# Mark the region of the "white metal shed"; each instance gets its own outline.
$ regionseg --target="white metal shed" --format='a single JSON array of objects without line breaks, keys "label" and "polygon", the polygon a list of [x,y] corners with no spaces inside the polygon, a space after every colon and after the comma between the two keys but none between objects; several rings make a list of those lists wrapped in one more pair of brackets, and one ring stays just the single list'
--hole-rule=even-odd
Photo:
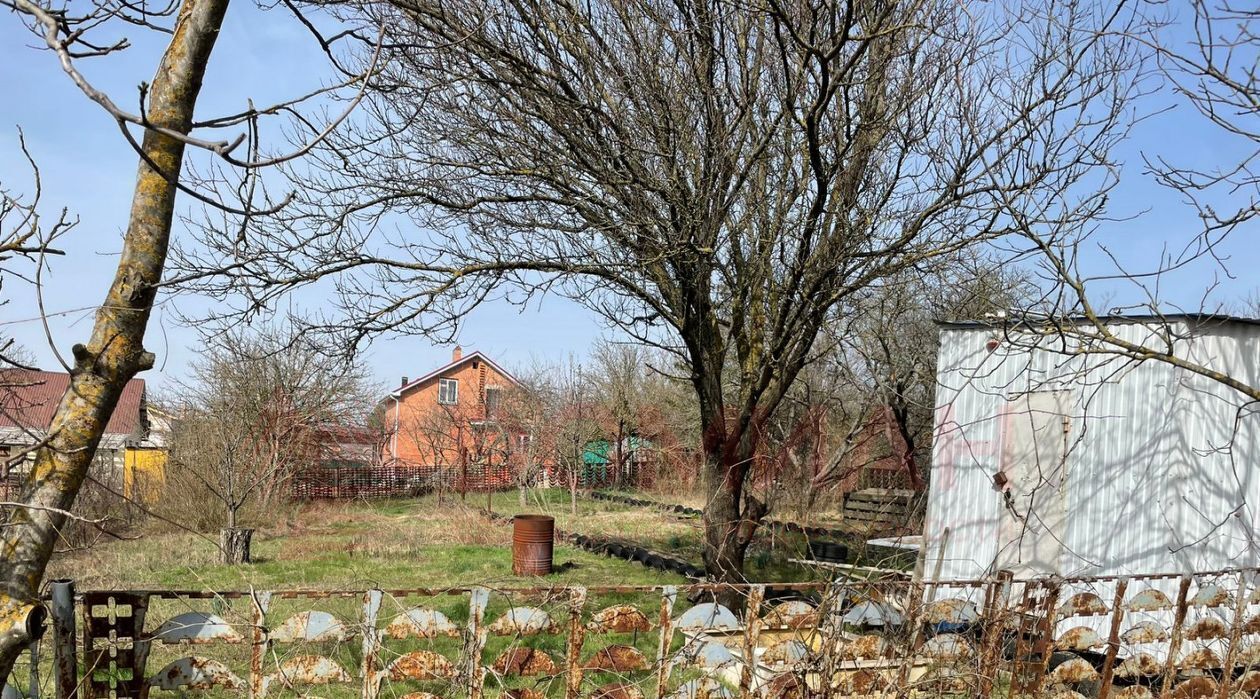
[{"label": "white metal shed", "polygon": [[[1048,337],[1039,328],[980,322],[942,324],[932,465],[924,533],[923,574],[928,581],[975,580],[1006,568],[1020,578],[1182,573],[1260,566],[1260,418],[1242,395],[1215,381],[1159,361],[1136,362],[1118,357],[1080,352],[1080,343]],[[1178,355],[1260,386],[1260,320],[1176,314],[1162,317],[1117,317],[1109,320],[1109,330],[1127,340],[1159,348],[1167,335],[1174,336]]]}]

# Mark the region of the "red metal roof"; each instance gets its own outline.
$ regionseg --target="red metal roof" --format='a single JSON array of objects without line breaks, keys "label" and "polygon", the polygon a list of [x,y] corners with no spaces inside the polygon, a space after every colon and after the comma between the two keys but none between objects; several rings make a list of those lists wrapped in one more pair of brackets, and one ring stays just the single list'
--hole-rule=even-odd
[{"label": "red metal roof", "polygon": [[[47,430],[50,426],[56,409],[70,382],[70,375],[62,372],[35,371],[19,369],[0,370],[0,428],[19,428],[35,431]],[[115,410],[106,426],[105,434],[122,435],[132,435],[141,433],[141,412],[145,386],[144,379],[131,379],[124,389]]]},{"label": "red metal roof", "polygon": [[403,393],[419,386],[460,365],[477,359],[485,362],[503,377],[515,384],[520,385],[519,380],[480,351],[473,351],[446,364],[417,379],[411,381],[390,393],[390,397],[400,397]]}]

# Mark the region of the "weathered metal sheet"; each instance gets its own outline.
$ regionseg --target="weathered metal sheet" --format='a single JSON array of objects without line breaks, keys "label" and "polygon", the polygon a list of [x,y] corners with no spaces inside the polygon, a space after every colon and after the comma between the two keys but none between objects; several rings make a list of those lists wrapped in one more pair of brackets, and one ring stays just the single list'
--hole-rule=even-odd
[{"label": "weathered metal sheet", "polygon": [[851,641],[839,644],[838,657],[848,660],[871,660],[891,658],[895,652],[892,646],[884,637],[873,634],[861,635]]},{"label": "weathered metal sheet", "polygon": [[558,674],[558,669],[554,660],[546,652],[539,649],[518,647],[519,648],[509,648],[499,655],[492,664],[492,670],[497,674],[503,676],[552,676]]},{"label": "weathered metal sheet", "polygon": [[1144,621],[1136,624],[1121,635],[1121,639],[1127,644],[1139,644],[1161,642],[1169,639],[1169,633],[1164,627],[1153,621]]},{"label": "weathered metal sheet", "polygon": [[588,625],[588,629],[594,633],[621,633],[644,632],[651,630],[651,623],[645,614],[636,607],[629,605],[616,605],[605,608],[594,615]]},{"label": "weathered metal sheet", "polygon": [[1151,588],[1147,588],[1135,595],[1127,604],[1127,609],[1131,611],[1155,611],[1169,609],[1173,607],[1172,600],[1163,592],[1157,589]]},{"label": "weathered metal sheet", "polygon": [[[1168,571],[1169,548],[1176,548],[1177,569],[1216,570],[1260,565],[1248,534],[1259,526],[1253,509],[1246,517],[1231,517],[1240,503],[1260,501],[1260,479],[1238,477],[1235,464],[1260,462],[1260,440],[1253,417],[1236,430],[1240,398],[1228,388],[1158,361],[1125,366],[1115,357],[1018,348],[1033,337],[1025,328],[944,327],[938,363],[932,467],[925,525],[925,570],[929,580],[974,580],[989,572],[998,552],[998,524],[1006,511],[1001,495],[993,487],[993,475],[1003,467],[1003,407],[1011,397],[1042,390],[1067,390],[1073,396],[1066,496],[1068,515],[1057,572],[1061,575],[1132,575]],[[1260,366],[1251,359],[1259,328],[1230,323],[1191,328],[1186,321],[1173,323],[1178,355],[1260,382]],[[1115,322],[1109,330],[1129,342],[1162,344],[1152,327],[1135,322]],[[1107,600],[1108,590],[1094,591]]]},{"label": "weathered metal sheet", "polygon": [[588,670],[606,671],[622,673],[645,669],[648,665],[647,659],[642,652],[632,646],[619,644],[611,644],[595,652],[586,662],[583,667]]},{"label": "weathered metal sheet", "polygon": [[861,669],[853,671],[840,671],[838,678],[838,687],[841,692],[858,695],[869,695],[878,693],[891,688],[891,683],[886,674],[878,669]]},{"label": "weathered metal sheet", "polygon": [[1088,616],[1107,614],[1109,610],[1108,606],[1098,595],[1091,592],[1081,592],[1070,597],[1059,607],[1058,612],[1059,617]]},{"label": "weathered metal sheet", "polygon": [[1229,627],[1223,620],[1213,617],[1205,617],[1191,625],[1186,631],[1185,638],[1188,640],[1207,640],[1224,638],[1228,636],[1229,632]]},{"label": "weathered metal sheet", "polygon": [[451,679],[455,674],[454,665],[445,657],[432,651],[424,650],[416,650],[402,655],[394,660],[382,671],[385,677],[392,681],[404,681],[408,680],[423,681]]},{"label": "weathered metal sheet", "polygon": [[1207,647],[1201,647],[1185,653],[1177,663],[1178,667],[1183,670],[1200,670],[1219,669],[1222,665],[1221,657],[1212,649]]},{"label": "weathered metal sheet", "polygon": [[245,639],[230,624],[220,617],[210,613],[195,611],[181,614],[166,621],[152,635],[152,639],[167,643],[192,643],[196,644],[213,642],[240,643]]},{"label": "weathered metal sheet", "polygon": [[353,631],[330,613],[323,611],[305,611],[288,618],[270,632],[269,639],[274,642],[342,642],[353,636]]},{"label": "weathered metal sheet", "polygon": [[1229,591],[1217,584],[1212,583],[1200,587],[1193,596],[1187,602],[1192,606],[1196,606],[1215,607],[1229,605],[1233,603],[1233,597]]},{"label": "weathered metal sheet", "polygon": [[489,634],[498,635],[516,635],[523,636],[556,633],[557,627],[546,612],[534,607],[513,607],[488,627]]},{"label": "weathered metal sheet", "polygon": [[1123,660],[1115,670],[1115,676],[1130,679],[1155,677],[1162,673],[1163,666],[1154,656],[1148,653],[1138,653]]},{"label": "weathered metal sheet", "polygon": [[927,658],[956,661],[969,659],[976,655],[976,650],[971,641],[964,637],[956,634],[945,634],[932,637],[925,642],[920,653]]},{"label": "weathered metal sheet", "polygon": [[686,644],[675,656],[675,665],[694,667],[711,672],[735,667],[739,662],[730,650],[725,646],[719,643],[697,639],[697,641]]},{"label": "weathered metal sheet", "polygon": [[956,624],[973,622],[979,618],[979,612],[975,604],[967,599],[951,598],[936,601],[926,605],[923,614],[924,621],[931,624],[938,624],[945,623]]},{"label": "weathered metal sheet", "polygon": [[902,614],[888,605],[870,601],[865,601],[853,606],[842,618],[844,624],[856,626],[900,626],[905,619]]},{"label": "weathered metal sheet", "polygon": [[238,691],[245,690],[247,686],[246,681],[236,675],[224,664],[216,660],[200,656],[191,656],[178,659],[170,663],[149,678],[148,683],[151,687],[170,691],[187,689],[206,690],[216,688],[223,688]]},{"label": "weathered metal sheet", "polygon": [[793,666],[809,657],[809,648],[801,641],[794,639],[788,639],[779,642],[765,650],[760,659],[763,664],[773,667]]},{"label": "weathered metal sheet", "polygon": [[264,678],[262,692],[264,696],[275,690],[276,687],[292,688],[351,682],[351,676],[335,661],[328,657],[316,655],[300,655],[285,660],[279,666],[277,671]]},{"label": "weathered metal sheet", "polygon": [[1075,684],[1098,681],[1100,676],[1092,663],[1079,657],[1075,657],[1060,664],[1052,670],[1049,679],[1052,684]]},{"label": "weathered metal sheet", "polygon": [[396,641],[412,637],[421,638],[452,637],[459,637],[460,633],[458,628],[442,612],[427,608],[414,607],[394,618],[385,628],[385,634]]},{"label": "weathered metal sheet", "polygon": [[763,618],[764,628],[787,628],[796,629],[817,627],[819,623],[819,612],[813,605],[801,600],[791,600],[777,603]]},{"label": "weathered metal sheet", "polygon": [[676,622],[676,628],[682,631],[709,630],[733,630],[739,628],[740,624],[736,616],[727,608],[717,603],[702,603],[694,606],[679,616]]},{"label": "weathered metal sheet", "polygon": [[706,677],[689,681],[681,685],[672,693],[668,695],[669,699],[734,699],[734,694],[714,680]]},{"label": "weathered metal sheet", "polygon": [[1055,641],[1055,647],[1062,650],[1072,650],[1082,651],[1103,647],[1104,641],[1095,629],[1085,626],[1077,626],[1061,634]]}]

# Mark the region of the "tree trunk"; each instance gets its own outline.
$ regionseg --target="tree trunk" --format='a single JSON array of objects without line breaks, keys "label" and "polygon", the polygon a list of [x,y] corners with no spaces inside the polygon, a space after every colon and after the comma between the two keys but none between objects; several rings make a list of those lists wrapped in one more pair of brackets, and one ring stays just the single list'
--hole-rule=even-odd
[{"label": "tree trunk", "polygon": [[228,565],[235,565],[251,562],[251,541],[254,530],[250,528],[237,528],[233,527],[220,530],[221,563]]},{"label": "tree trunk", "polygon": [[[705,440],[705,489],[708,498],[703,513],[704,537],[703,557],[706,575],[714,582],[736,584],[747,582],[744,572],[745,554],[760,522],[768,510],[766,505],[743,491],[753,455],[753,442],[747,433],[731,447],[729,440]],[[742,603],[741,595],[729,591],[717,593],[718,602],[737,610]]]},{"label": "tree trunk", "polygon": [[[154,356],[143,348],[143,338],[168,251],[178,180],[185,144],[153,130],[145,130],[142,147],[145,157],[140,164],[128,225],[114,280],[96,316],[89,343],[75,346],[70,386],[60,401],[50,427],[48,444],[36,452],[34,465],[20,500],[31,507],[9,508],[0,528],[0,603],[6,599],[35,600],[55,543],[67,520],[64,512],[70,509],[86,477],[100,439],[125,385],[136,373],[153,367]],[[184,0],[174,31],[152,81],[146,113],[153,125],[181,133],[189,131],[204,72],[230,0]],[[21,634],[8,633],[10,624],[0,620],[0,678],[6,678],[25,643]]]}]

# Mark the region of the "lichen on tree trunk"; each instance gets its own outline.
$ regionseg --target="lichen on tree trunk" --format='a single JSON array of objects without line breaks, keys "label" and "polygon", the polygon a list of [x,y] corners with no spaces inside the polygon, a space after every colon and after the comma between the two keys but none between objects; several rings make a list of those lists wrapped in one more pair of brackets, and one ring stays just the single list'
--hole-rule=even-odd
[{"label": "lichen on tree trunk", "polygon": [[[143,152],[116,275],[96,316],[89,342],[75,346],[70,386],[58,404],[45,446],[39,449],[19,501],[26,507],[11,507],[4,512],[0,537],[0,595],[27,600],[35,599],[55,543],[85,478],[106,425],[126,384],[139,372],[152,367],[155,357],[143,348],[144,334],[168,253],[179,174],[184,154],[183,141],[146,129],[141,148]],[[188,134],[205,70],[230,0],[184,0],[175,27],[149,89],[146,113],[152,126]],[[0,678],[7,677],[25,641],[0,627]]]}]

